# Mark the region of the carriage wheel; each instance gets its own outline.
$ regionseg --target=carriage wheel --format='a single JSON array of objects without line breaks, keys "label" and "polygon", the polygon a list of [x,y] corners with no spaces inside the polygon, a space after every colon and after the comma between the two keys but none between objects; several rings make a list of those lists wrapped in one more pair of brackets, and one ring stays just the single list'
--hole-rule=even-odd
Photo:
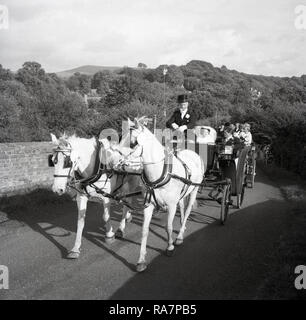
[{"label": "carriage wheel", "polygon": [[250,183],[250,187],[253,188],[255,183],[256,167],[256,160],[254,160],[253,165],[252,174]]},{"label": "carriage wheel", "polygon": [[220,221],[222,225],[224,225],[226,220],[227,220],[229,209],[230,204],[232,203],[231,200],[231,184],[228,184],[223,187],[223,193],[221,203],[221,208]]},{"label": "carriage wheel", "polygon": [[244,198],[245,191],[246,185],[247,184],[243,184],[241,192],[241,194],[237,194],[237,208],[239,208],[240,209],[242,205]]}]

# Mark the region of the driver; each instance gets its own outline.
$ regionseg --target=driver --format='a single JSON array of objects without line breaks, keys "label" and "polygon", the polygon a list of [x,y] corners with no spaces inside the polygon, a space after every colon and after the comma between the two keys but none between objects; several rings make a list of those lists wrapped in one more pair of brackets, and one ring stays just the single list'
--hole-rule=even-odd
[{"label": "driver", "polygon": [[195,125],[196,119],[194,113],[189,110],[188,108],[189,104],[188,99],[188,95],[184,94],[180,94],[177,99],[178,109],[175,110],[170,119],[166,122],[166,126],[181,133],[185,133],[185,136],[187,136],[187,129],[193,129]]}]

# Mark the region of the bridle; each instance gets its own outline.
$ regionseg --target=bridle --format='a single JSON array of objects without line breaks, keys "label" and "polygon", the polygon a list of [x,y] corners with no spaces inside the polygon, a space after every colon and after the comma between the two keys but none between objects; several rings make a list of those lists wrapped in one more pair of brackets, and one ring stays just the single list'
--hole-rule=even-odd
[{"label": "bridle", "polygon": [[[73,164],[71,160],[71,154],[72,148],[70,144],[68,148],[62,148],[58,147],[54,150],[55,156],[52,154],[49,155],[48,161],[49,163],[49,167],[54,167],[55,163],[56,165],[58,161],[58,154],[61,153],[64,155],[64,162],[63,169],[70,168],[70,169],[67,175],[63,175],[53,174],[54,178],[71,178],[71,173],[76,164],[75,163]],[[54,156],[54,161],[53,159]]]},{"label": "bridle", "polygon": [[[123,162],[125,161],[137,151],[141,148],[141,151],[138,157],[141,158],[143,158],[143,145],[139,145],[138,142],[137,143],[135,147],[134,147],[130,153],[125,156]],[[135,164],[150,165],[157,164],[164,161],[165,159],[165,155],[161,160],[153,162],[144,162],[143,159],[137,163],[138,162],[133,161],[133,164]],[[137,128],[130,128],[130,131],[135,131],[139,133],[139,134],[143,132],[144,131]],[[137,137],[136,140],[137,141]]]}]

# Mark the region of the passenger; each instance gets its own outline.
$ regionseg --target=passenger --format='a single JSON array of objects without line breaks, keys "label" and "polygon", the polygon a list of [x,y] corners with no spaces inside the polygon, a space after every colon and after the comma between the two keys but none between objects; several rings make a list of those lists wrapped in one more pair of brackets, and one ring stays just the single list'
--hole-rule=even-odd
[{"label": "passenger", "polygon": [[236,123],[234,133],[233,131],[233,135],[235,138],[239,138],[241,131],[241,125],[240,123]]},{"label": "passenger", "polygon": [[235,129],[235,126],[233,124],[227,123],[226,122],[224,129],[224,141],[225,143],[229,143],[233,142],[234,138],[233,134]]},{"label": "passenger", "polygon": [[250,131],[250,127],[251,128],[250,124],[246,123],[245,123],[242,128],[242,133],[241,131],[240,137],[243,141],[246,146],[250,146],[252,142],[252,135]]},{"label": "passenger", "polygon": [[216,133],[214,129],[212,127],[211,129],[206,127],[201,127],[199,133],[198,135],[197,133],[197,143],[215,143],[216,139]]}]

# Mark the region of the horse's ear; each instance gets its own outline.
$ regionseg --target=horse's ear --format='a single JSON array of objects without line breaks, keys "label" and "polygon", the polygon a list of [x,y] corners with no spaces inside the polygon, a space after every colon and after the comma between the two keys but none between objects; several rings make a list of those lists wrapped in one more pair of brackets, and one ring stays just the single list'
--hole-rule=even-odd
[{"label": "horse's ear", "polygon": [[139,118],[135,118],[136,123],[137,121],[137,126],[140,127],[148,126],[147,125],[149,121],[150,123],[150,118],[146,117],[147,116],[143,116]]},{"label": "horse's ear", "polygon": [[58,145],[59,143],[59,142],[56,136],[52,133],[50,133],[51,137],[52,143]]},{"label": "horse's ear", "polygon": [[137,129],[142,127],[142,123],[141,118],[134,118],[135,125],[134,123],[134,125]]},{"label": "horse's ear", "polygon": [[145,116],[143,120],[143,123],[146,127],[148,124],[151,120],[150,118]]},{"label": "horse's ear", "polygon": [[129,127],[134,127],[135,126],[135,122],[134,122],[129,118],[127,119]]}]

